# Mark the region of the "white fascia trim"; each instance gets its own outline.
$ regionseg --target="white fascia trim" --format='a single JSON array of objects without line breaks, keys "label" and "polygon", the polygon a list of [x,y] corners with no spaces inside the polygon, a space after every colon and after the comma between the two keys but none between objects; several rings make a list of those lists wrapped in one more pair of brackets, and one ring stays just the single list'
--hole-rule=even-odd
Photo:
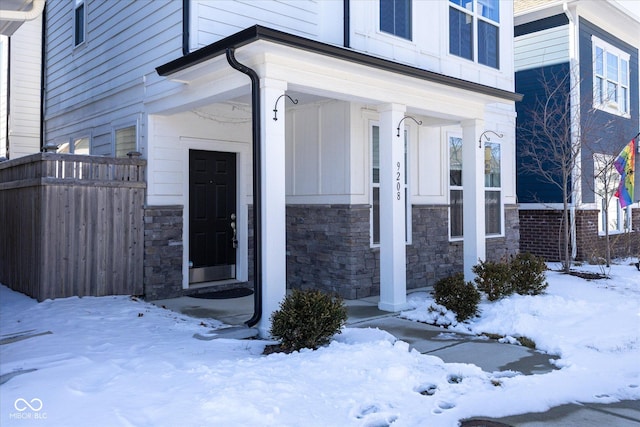
[{"label": "white fascia trim", "polygon": [[30,21],[35,19],[39,17],[43,12],[46,0],[32,0],[32,6],[30,10],[24,11],[14,11],[10,10],[0,9],[0,21]]}]

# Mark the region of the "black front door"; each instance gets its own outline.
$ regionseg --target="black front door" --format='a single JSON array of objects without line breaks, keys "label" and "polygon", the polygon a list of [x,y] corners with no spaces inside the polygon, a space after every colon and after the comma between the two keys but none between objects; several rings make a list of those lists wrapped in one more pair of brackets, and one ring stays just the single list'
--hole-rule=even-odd
[{"label": "black front door", "polygon": [[237,223],[236,218],[236,153],[193,150],[189,151],[189,161],[189,282],[194,283],[235,278],[236,256],[236,239],[235,228]]}]

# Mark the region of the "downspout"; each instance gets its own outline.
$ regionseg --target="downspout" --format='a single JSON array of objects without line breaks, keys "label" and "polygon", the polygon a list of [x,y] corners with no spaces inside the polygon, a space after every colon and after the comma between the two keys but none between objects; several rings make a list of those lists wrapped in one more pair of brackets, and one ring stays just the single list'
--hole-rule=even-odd
[{"label": "downspout", "polygon": [[47,20],[46,12],[46,8],[44,8],[42,14],[41,54],[41,65],[40,88],[40,146],[42,150],[45,145],[45,83],[46,61],[46,18]]},{"label": "downspout", "polygon": [[182,21],[183,25],[182,38],[182,51],[185,56],[190,53],[189,43],[190,35],[189,31],[190,29],[190,6],[191,0],[183,0],[183,17]]},{"label": "downspout", "polygon": [[6,119],[5,140],[5,155],[7,159],[11,159],[11,154],[10,150],[11,146],[9,138],[10,136],[10,127],[11,101],[10,103],[11,95],[11,40],[10,36],[7,40],[7,57],[6,98],[6,114],[5,121]]},{"label": "downspout", "polygon": [[259,78],[256,72],[252,69],[238,62],[234,54],[235,48],[227,48],[226,53],[227,61],[231,67],[249,76],[251,80],[252,94],[252,123],[253,131],[252,135],[253,151],[253,210],[254,216],[253,220],[254,270],[254,313],[252,317],[244,323],[248,326],[251,327],[258,323],[262,316],[262,261],[261,232],[262,228],[261,219],[261,207],[262,203],[261,186],[261,153],[260,149],[261,143],[260,103]]},{"label": "downspout", "polygon": [[350,0],[343,0],[343,44],[345,48],[350,48]]}]

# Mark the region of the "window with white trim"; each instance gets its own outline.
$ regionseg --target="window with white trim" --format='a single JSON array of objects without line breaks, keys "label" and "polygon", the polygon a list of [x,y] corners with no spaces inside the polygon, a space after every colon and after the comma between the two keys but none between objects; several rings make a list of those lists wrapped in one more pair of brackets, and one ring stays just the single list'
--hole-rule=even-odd
[{"label": "window with white trim", "polygon": [[90,137],[80,137],[78,138],[71,138],[68,142],[61,145],[57,150],[58,153],[81,154],[90,155]]},{"label": "window with white trim", "polygon": [[86,13],[85,0],[75,0],[74,13],[74,46],[77,46],[83,43],[85,39],[86,29]]},{"label": "window with white trim", "polygon": [[119,128],[115,130],[115,157],[127,157],[127,153],[137,151],[137,128],[135,124],[131,126]]},{"label": "window with white trim", "polygon": [[[373,125],[371,128],[371,157],[372,161],[371,178],[371,206],[372,206],[370,219],[371,229],[371,244],[376,246],[380,244],[380,166],[379,133],[379,126]],[[407,154],[408,150],[408,133],[406,129],[404,132],[404,156],[405,168],[404,183],[403,187],[405,204],[405,242],[410,244],[411,232],[411,205],[409,201],[408,180],[408,166],[407,162],[408,158]]]},{"label": "window with white trim", "polygon": [[463,238],[463,198],[462,175],[462,138],[457,136],[449,136],[449,194],[450,198],[449,203],[449,230],[451,239]]},{"label": "window with white trim", "polygon": [[621,208],[619,201],[615,194],[620,181],[620,175],[613,165],[615,157],[611,155],[596,153],[594,156],[594,172],[595,184],[594,182],[596,204],[599,212],[598,217],[598,230],[600,234],[604,234],[607,230],[610,233],[619,233],[630,229],[631,223],[631,207]]},{"label": "window with white trim", "polygon": [[[499,143],[486,142],[484,148],[484,176],[485,198],[484,206],[485,210],[485,236],[497,236],[503,234],[502,228],[503,208],[501,196],[501,148]],[[462,152],[463,142],[461,137],[456,135],[449,135],[448,139],[449,151],[449,232],[451,240],[461,239],[463,235],[463,169]]]},{"label": "window with white trim", "polygon": [[412,0],[379,0],[380,16],[380,31],[394,35],[408,40],[412,40]]},{"label": "window with white trim", "polygon": [[485,169],[484,173],[485,187],[485,235],[502,235],[502,216],[501,189],[501,148],[499,143],[486,142],[484,149],[484,161]]},{"label": "window with white trim", "polygon": [[459,56],[484,65],[499,69],[499,25],[500,19],[499,0],[450,0],[449,9],[449,52],[454,55]]},{"label": "window with white trim", "polygon": [[629,114],[630,97],[629,84],[629,65],[630,55],[594,36],[592,37],[593,51],[593,80],[593,107],[614,114],[628,116]]}]

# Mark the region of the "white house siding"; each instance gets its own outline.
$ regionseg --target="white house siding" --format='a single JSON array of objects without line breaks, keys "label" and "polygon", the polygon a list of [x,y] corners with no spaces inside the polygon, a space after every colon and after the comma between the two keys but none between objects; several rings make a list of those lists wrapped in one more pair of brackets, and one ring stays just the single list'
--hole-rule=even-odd
[{"label": "white house siding", "polygon": [[[5,36],[1,43],[0,62],[2,69],[0,73],[1,100],[0,109],[1,118],[0,157],[8,154],[9,158],[16,158],[35,153],[40,151],[40,115],[41,83],[41,40],[42,18],[40,17],[34,20],[25,22],[8,40]],[[7,141],[6,140],[8,125],[9,153],[6,152]],[[8,110],[10,113],[8,123],[6,119]],[[7,103],[7,94],[11,95]]]},{"label": "white house siding", "polygon": [[207,45],[256,24],[265,26],[307,38],[328,43],[341,45],[343,41],[342,28],[342,1],[312,0],[285,0],[281,1],[267,0],[192,0],[191,5],[191,32],[190,49],[194,50]]},{"label": "white house siding", "polygon": [[472,62],[472,61],[449,54],[448,37],[449,32],[448,16],[449,2],[438,0],[421,0],[412,2],[412,41],[379,31],[379,2],[351,1],[351,45],[353,49],[439,73],[507,90],[513,90],[513,52],[512,48],[513,36],[513,5],[511,1],[500,1],[500,40],[499,44],[500,66],[499,70]]},{"label": "white house siding", "polygon": [[[143,126],[144,75],[157,66],[181,55],[182,37],[182,3],[178,1],[87,1],[86,37],[84,43],[74,47],[73,2],[55,0],[47,2],[48,29],[46,41],[48,46],[46,92],[47,113],[45,118],[47,129],[47,141],[61,144],[78,137],[91,137],[91,154],[114,155],[113,132],[115,126],[139,123]],[[140,127],[140,134],[144,137],[144,129]]]},{"label": "white house siding", "polygon": [[515,71],[518,71],[561,63],[565,63],[569,61],[569,26],[565,25],[544,30],[516,37],[514,43],[515,53],[514,57],[515,61]]}]

